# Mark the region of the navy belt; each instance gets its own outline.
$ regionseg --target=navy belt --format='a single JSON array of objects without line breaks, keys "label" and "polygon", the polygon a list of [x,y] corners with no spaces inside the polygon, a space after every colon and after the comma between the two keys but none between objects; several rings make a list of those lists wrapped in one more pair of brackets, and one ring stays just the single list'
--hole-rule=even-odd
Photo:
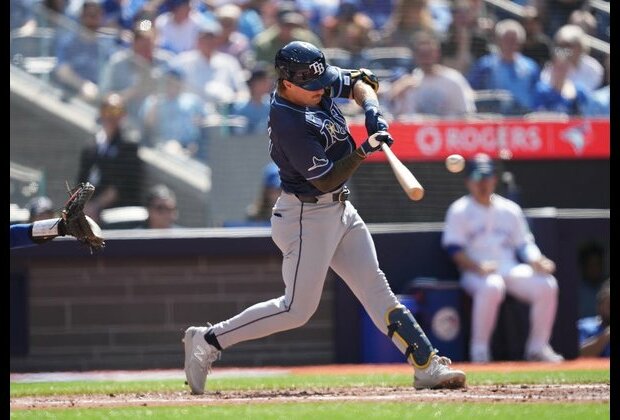
[{"label": "navy belt", "polygon": [[294,195],[302,202],[307,203],[330,202],[343,202],[348,200],[350,193],[349,189],[345,186],[340,192],[331,194],[326,194],[319,196],[314,196]]}]

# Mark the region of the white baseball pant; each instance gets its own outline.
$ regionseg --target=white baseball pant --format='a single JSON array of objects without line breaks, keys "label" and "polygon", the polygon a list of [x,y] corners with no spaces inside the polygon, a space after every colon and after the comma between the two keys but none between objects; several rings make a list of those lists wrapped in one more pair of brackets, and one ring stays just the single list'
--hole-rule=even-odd
[{"label": "white baseball pant", "polygon": [[504,276],[495,273],[484,276],[469,271],[462,274],[461,284],[464,289],[472,298],[470,351],[474,352],[480,349],[489,349],[491,336],[496,325],[498,310],[507,293],[526,303],[530,304],[530,325],[529,334],[526,344],[526,353],[536,353],[549,343],[556,313],[558,297],[558,289],[557,282],[554,276],[535,272],[529,264],[518,264],[507,271]]}]

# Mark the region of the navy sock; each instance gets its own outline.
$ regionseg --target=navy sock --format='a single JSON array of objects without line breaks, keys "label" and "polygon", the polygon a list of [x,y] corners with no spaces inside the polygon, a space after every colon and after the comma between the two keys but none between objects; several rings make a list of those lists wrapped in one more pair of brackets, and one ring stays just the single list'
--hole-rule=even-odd
[{"label": "navy sock", "polygon": [[210,328],[205,334],[205,338],[206,342],[220,350],[221,352],[222,348],[217,339],[217,338]]}]

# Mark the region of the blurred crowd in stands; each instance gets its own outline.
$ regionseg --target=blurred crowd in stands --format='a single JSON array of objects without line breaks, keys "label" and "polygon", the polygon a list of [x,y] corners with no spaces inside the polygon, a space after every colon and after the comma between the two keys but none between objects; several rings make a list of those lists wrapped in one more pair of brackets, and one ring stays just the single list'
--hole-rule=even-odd
[{"label": "blurred crowd in stands", "polygon": [[[600,0],[334,0],[10,0],[11,63],[62,89],[65,99],[78,98],[100,109],[101,132],[83,156],[80,174],[85,180],[105,175],[106,156],[117,159],[116,148],[135,161],[137,153],[121,130],[114,127],[120,121],[138,135],[136,143],[209,163],[205,145],[208,129],[225,121],[235,121],[233,134],[266,135],[269,95],[274,85],[273,59],[278,48],[293,40],[309,41],[324,50],[330,64],[345,68],[369,68],[380,77],[379,100],[389,120],[423,117],[468,119],[491,115],[522,116],[531,114],[609,117],[609,1]],[[122,204],[124,192],[101,188],[92,203],[102,208]],[[361,116],[362,108],[342,104],[347,117]]]},{"label": "blurred crowd in stands", "polygon": [[505,0],[519,10],[514,14],[481,0],[20,0],[11,0],[12,41],[43,33],[47,34],[47,55],[55,59],[49,78],[67,91],[95,104],[111,93],[119,93],[126,104],[129,120],[143,133],[142,141],[147,144],[166,144],[192,156],[200,151],[201,128],[222,116],[240,116],[246,131],[264,133],[269,93],[273,84],[272,62],[277,50],[291,40],[305,40],[323,48],[330,63],[345,68],[369,67],[382,79],[381,100],[392,118],[415,114],[462,118],[480,112],[497,112],[511,116],[540,111],[557,112],[572,115],[609,115],[609,53],[591,47],[591,38],[609,46],[609,15],[584,0]]}]

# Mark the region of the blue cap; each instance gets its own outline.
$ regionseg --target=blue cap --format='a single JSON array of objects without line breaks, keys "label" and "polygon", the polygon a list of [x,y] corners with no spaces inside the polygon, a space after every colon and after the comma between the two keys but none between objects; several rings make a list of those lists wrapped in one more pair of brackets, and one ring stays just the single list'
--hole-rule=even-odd
[{"label": "blue cap", "polygon": [[267,164],[264,170],[263,177],[263,182],[265,187],[270,188],[281,188],[281,183],[279,174],[279,170],[276,164],[272,162]]},{"label": "blue cap", "polygon": [[484,153],[477,153],[467,164],[467,177],[472,180],[478,181],[484,178],[490,177],[495,175],[495,166],[493,161],[490,156]]}]

